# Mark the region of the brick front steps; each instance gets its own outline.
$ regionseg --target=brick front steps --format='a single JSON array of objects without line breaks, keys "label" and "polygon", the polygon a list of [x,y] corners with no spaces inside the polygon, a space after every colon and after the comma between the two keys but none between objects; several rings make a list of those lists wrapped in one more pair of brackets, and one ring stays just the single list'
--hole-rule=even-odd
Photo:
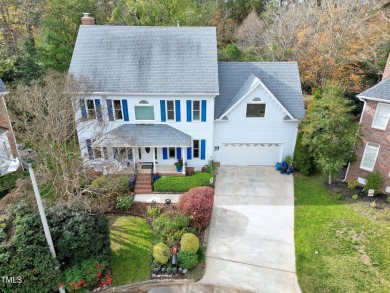
[{"label": "brick front steps", "polygon": [[138,175],[137,173],[136,183],[134,193],[137,194],[147,194],[152,193],[151,175],[146,173],[139,173]]}]

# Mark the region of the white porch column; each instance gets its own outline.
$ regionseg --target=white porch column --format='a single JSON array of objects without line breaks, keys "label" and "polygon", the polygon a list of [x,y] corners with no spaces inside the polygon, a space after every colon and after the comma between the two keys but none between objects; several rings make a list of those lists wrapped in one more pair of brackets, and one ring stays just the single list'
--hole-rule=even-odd
[{"label": "white porch column", "polygon": [[133,159],[134,173],[136,173],[136,160],[135,149],[133,146],[132,149]]},{"label": "white porch column", "polygon": [[155,159],[155,147],[151,148],[153,149],[153,153],[152,151],[153,157],[153,173],[157,173]]},{"label": "white porch column", "polygon": [[184,152],[185,148],[182,147],[181,149],[182,153],[183,166],[182,170],[182,174],[184,174],[185,176],[186,172],[185,157],[185,153]]}]

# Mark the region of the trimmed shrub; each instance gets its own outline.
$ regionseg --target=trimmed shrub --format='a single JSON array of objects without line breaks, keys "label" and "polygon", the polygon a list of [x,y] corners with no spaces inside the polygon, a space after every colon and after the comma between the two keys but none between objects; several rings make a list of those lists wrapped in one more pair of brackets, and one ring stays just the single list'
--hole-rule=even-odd
[{"label": "trimmed shrub", "polygon": [[376,172],[371,173],[366,177],[367,181],[364,190],[367,191],[370,189],[374,189],[374,195],[377,195],[381,190],[381,189],[385,182],[385,178],[382,176],[380,172],[376,171]]},{"label": "trimmed shrub", "polygon": [[116,208],[120,210],[129,210],[131,208],[133,201],[133,197],[129,195],[125,196],[121,196],[117,197],[116,202]]},{"label": "trimmed shrub", "polygon": [[165,213],[157,218],[154,222],[155,240],[157,242],[163,242],[167,244],[167,245],[171,247],[178,244],[183,234],[187,232],[188,228],[188,220],[185,216],[174,214]]},{"label": "trimmed shrub", "polygon": [[178,209],[181,214],[188,217],[191,216],[191,223],[195,228],[201,229],[207,227],[210,223],[213,204],[214,190],[210,187],[196,187],[198,188],[193,188],[181,196],[178,203]]},{"label": "trimmed shrub", "polygon": [[198,258],[198,262],[204,262],[206,259],[206,248],[204,247],[200,247],[197,252]]},{"label": "trimmed shrub", "polygon": [[162,264],[166,264],[171,254],[170,250],[168,246],[161,242],[160,242],[153,247],[153,256],[158,262]]},{"label": "trimmed shrub", "polygon": [[187,250],[192,251],[196,253],[198,251],[199,247],[199,240],[197,236],[191,233],[186,233],[182,235],[181,242],[180,241],[181,249],[183,250]]},{"label": "trimmed shrub", "polygon": [[180,267],[186,269],[190,269],[194,267],[198,262],[198,255],[194,252],[193,251],[181,250],[178,254],[178,263]]},{"label": "trimmed shrub", "polygon": [[308,147],[302,145],[302,134],[303,133],[299,132],[297,138],[294,154],[294,168],[300,172],[303,175],[307,176],[311,174],[315,171],[315,165],[313,157],[311,156],[309,152]]},{"label": "trimmed shrub", "polygon": [[210,186],[210,180],[213,176],[212,174],[204,172],[197,172],[191,176],[169,176],[161,178],[155,182],[153,186],[155,191],[164,192],[185,192],[195,187],[204,186]]}]

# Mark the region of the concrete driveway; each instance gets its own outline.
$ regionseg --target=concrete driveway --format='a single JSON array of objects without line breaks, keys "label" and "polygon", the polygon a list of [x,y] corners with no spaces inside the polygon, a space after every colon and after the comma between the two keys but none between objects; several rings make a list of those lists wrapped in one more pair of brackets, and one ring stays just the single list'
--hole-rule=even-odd
[{"label": "concrete driveway", "polygon": [[300,292],[296,277],[294,239],[294,206],[293,175],[281,175],[272,167],[236,167],[219,167],[216,183],[215,199],[207,246],[207,263],[205,276],[199,282],[203,284],[210,284],[265,293],[279,293]]}]

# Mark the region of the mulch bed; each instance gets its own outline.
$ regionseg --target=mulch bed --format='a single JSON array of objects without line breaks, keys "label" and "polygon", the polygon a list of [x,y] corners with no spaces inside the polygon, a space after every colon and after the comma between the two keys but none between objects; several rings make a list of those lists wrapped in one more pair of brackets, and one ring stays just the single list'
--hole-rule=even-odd
[{"label": "mulch bed", "polygon": [[373,197],[369,197],[367,192],[362,190],[365,188],[358,186],[353,189],[349,189],[346,182],[337,180],[338,181],[334,181],[330,186],[328,183],[324,183],[324,186],[331,192],[336,194],[339,193],[343,194],[346,198],[352,198],[352,196],[356,194],[361,198],[363,202],[371,203],[375,200],[376,203],[387,205],[390,205],[387,201],[387,195],[380,193],[377,195]]}]

